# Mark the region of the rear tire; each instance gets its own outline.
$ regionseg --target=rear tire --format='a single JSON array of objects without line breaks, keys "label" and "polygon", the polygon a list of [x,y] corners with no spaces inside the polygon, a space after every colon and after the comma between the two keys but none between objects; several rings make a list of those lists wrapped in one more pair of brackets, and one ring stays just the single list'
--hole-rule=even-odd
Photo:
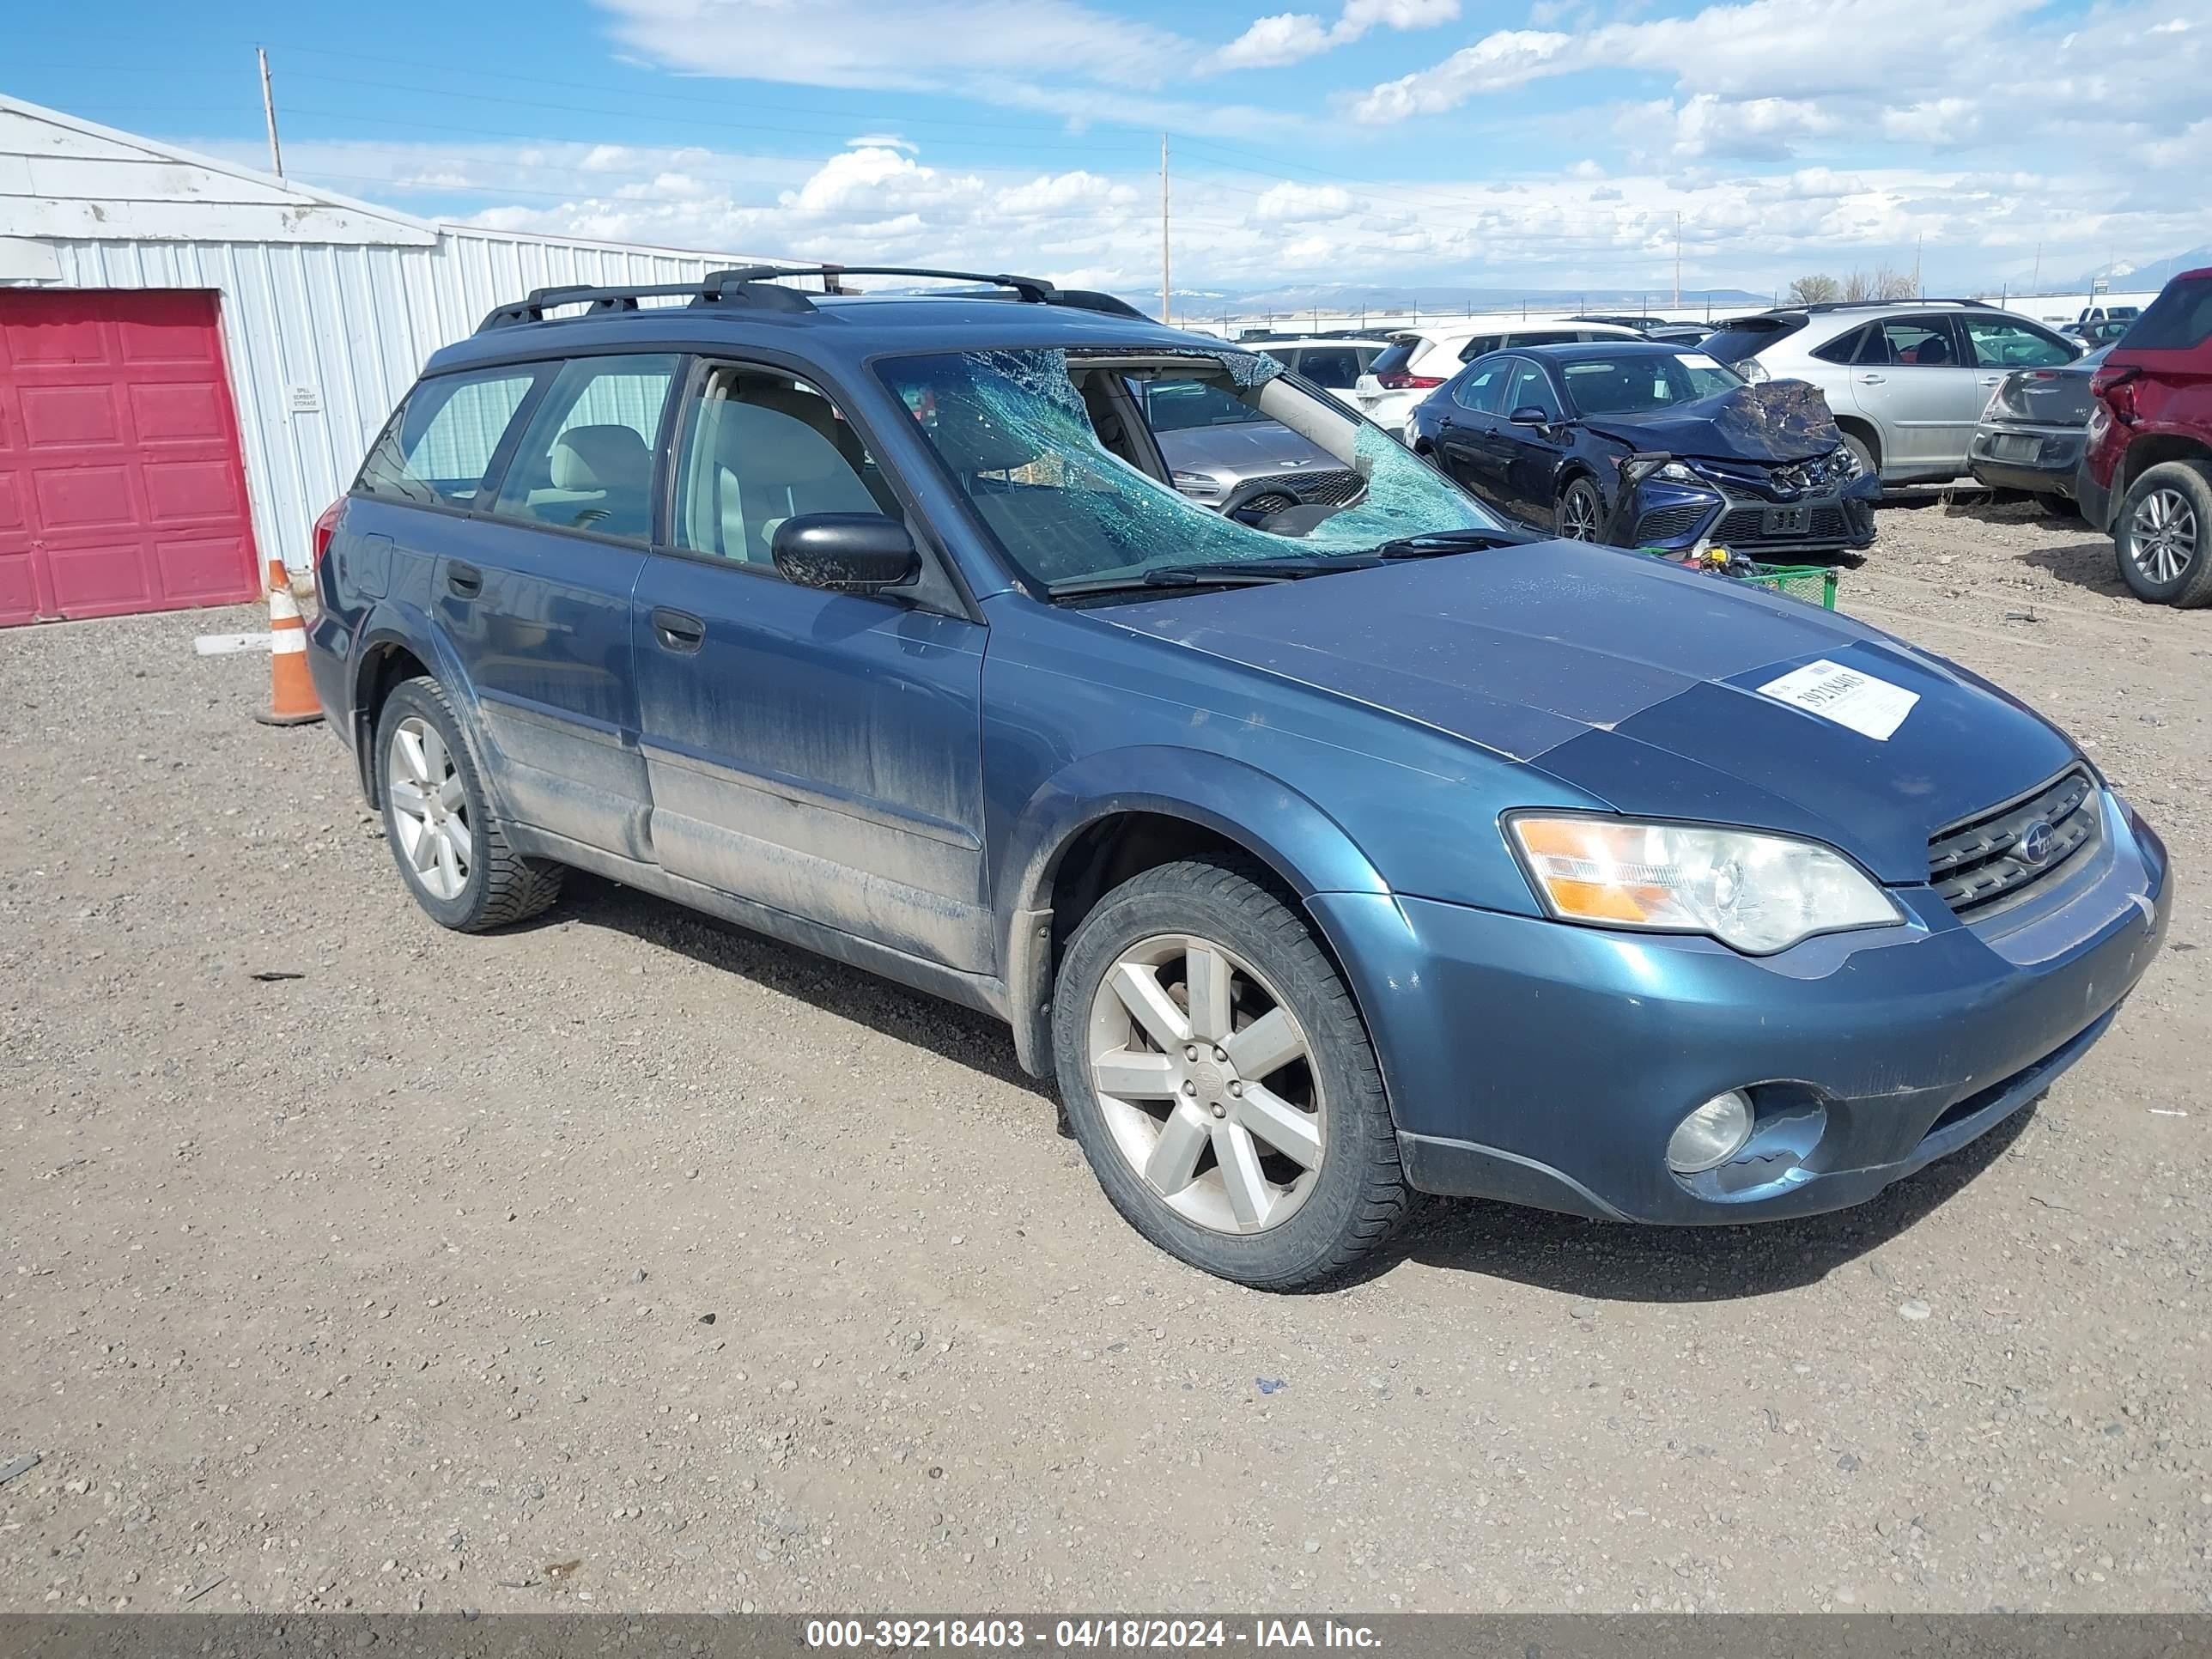
[{"label": "rear tire", "polygon": [[2174,461],[2149,467],[2130,486],[2114,520],[2113,530],[2118,572],[2130,590],[2143,600],[2190,609],[2212,604],[2212,466],[2197,461]]},{"label": "rear tire", "polygon": [[1109,1201],[1139,1232],[1169,1253],[1223,1279],[1271,1291],[1304,1290],[1334,1279],[1381,1244],[1404,1216],[1409,1201],[1390,1114],[1372,1047],[1347,989],[1299,914],[1274,892],[1267,872],[1246,859],[1226,856],[1170,863],[1141,873],[1105,896],[1071,939],[1057,978],[1053,1008],[1054,1059],[1069,1125]]},{"label": "rear tire", "polygon": [[393,689],[379,715],[374,754],[386,839],[404,882],[424,911],[445,927],[476,933],[517,922],[540,913],[557,899],[565,872],[559,864],[523,857],[513,849],[488,808],[488,797],[458,716],[437,681],[419,676]]}]

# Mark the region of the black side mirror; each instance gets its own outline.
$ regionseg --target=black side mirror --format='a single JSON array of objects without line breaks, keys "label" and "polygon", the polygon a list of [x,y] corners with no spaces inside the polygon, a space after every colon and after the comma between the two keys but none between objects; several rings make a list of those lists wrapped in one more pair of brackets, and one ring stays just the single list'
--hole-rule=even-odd
[{"label": "black side mirror", "polygon": [[833,591],[867,592],[910,581],[919,574],[920,560],[913,541],[903,524],[878,514],[822,513],[791,517],[777,526],[772,538],[772,556],[780,574],[795,584]]},{"label": "black side mirror", "polygon": [[1514,410],[1509,418],[1511,424],[1543,428],[1553,424],[1553,418],[1547,411],[1539,406],[1523,405]]}]

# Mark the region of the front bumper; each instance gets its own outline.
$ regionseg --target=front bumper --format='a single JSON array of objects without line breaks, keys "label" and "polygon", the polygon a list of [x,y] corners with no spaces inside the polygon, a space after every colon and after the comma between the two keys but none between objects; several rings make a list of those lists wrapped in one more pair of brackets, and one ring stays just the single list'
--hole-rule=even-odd
[{"label": "front bumper", "polygon": [[[1813,1213],[1853,1205],[1976,1137],[2033,1098],[2094,1042],[2157,952],[2172,908],[2166,853],[2155,834],[2109,796],[2106,838],[2087,867],[2051,880],[2061,901],[2024,903],[1990,921],[1962,926],[1927,887],[1894,890],[1912,918],[1902,927],[1816,938],[1771,957],[1750,959],[1705,939],[1609,932],[1407,897],[1325,894],[1309,901],[1346,964],[1381,1058],[1410,1182],[1428,1192],[1485,1196],[1604,1218],[1668,1224],[1735,1223]],[[1665,1167],[1665,1142],[1684,1114],[1728,1088],[1750,1090],[1759,1124],[1746,1150],[1720,1169],[1685,1178]]]},{"label": "front bumper", "polygon": [[1879,480],[1865,476],[1828,493],[1785,500],[1765,500],[1743,489],[1649,479],[1640,487],[1629,545],[1672,550],[1688,549],[1701,539],[1746,555],[1799,555],[1868,549],[1875,537],[1875,509],[1881,495]]}]

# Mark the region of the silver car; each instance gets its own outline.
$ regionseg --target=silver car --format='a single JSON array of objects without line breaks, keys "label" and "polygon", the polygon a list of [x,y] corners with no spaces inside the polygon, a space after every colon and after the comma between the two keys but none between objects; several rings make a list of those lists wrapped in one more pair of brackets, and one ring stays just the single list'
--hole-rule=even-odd
[{"label": "silver car", "polygon": [[1902,302],[1838,302],[1774,310],[1732,319],[1703,342],[1702,350],[1752,378],[1804,380],[1821,388],[1846,441],[1886,484],[1947,482],[1966,474],[1973,433],[1990,399],[2008,374],[2019,369],[2061,367],[2080,356],[2082,347],[2051,330],[2013,313],[1974,301],[1924,300]]},{"label": "silver car", "polygon": [[1364,480],[1310,440],[1263,415],[1218,383],[1193,378],[1161,377],[1143,383],[1146,412],[1176,489],[1190,499],[1224,513],[1257,520],[1296,506],[1340,507],[1361,493]]}]

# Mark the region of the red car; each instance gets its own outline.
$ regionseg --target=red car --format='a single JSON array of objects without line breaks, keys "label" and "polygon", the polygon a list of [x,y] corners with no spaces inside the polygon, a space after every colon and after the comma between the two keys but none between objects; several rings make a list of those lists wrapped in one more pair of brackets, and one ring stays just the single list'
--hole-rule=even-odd
[{"label": "red car", "polygon": [[2212,604],[2212,267],[2175,276],[2109,352],[2090,384],[2094,401],[2077,491],[2086,520],[2115,538],[2120,576],[2143,599],[2188,607]]}]

